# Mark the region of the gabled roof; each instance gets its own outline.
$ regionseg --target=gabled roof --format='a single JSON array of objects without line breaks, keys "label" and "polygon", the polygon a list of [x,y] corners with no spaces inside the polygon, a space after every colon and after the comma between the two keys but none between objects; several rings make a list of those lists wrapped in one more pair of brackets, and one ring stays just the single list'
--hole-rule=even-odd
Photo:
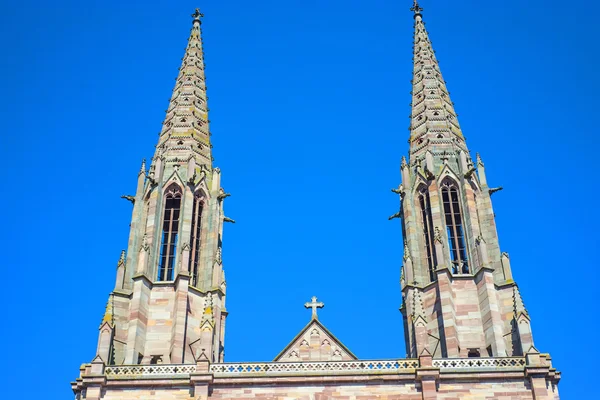
[{"label": "gabled roof", "polygon": [[317,319],[313,318],[294,338],[275,358],[273,362],[300,361],[321,361],[344,360],[357,360],[356,356],[340,341]]}]

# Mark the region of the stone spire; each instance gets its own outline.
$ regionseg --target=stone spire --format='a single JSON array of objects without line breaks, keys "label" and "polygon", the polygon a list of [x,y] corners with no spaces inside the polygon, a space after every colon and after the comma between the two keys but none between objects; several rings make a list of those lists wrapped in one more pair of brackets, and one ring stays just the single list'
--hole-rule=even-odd
[{"label": "stone spire", "polygon": [[[527,316],[518,291],[513,292],[514,283],[508,258],[501,255],[490,194],[498,188],[489,189],[482,158],[471,159],[456,113],[432,47],[423,19],[423,10],[418,1],[414,1],[412,8],[414,23],[413,69],[409,158],[401,161],[402,190],[400,217],[405,244],[403,266],[403,298],[407,304],[403,309],[407,341],[407,351],[411,357],[418,357],[426,347],[434,357],[455,357],[519,355],[531,347],[532,339]],[[518,336],[505,336],[513,330],[515,317],[518,321]],[[469,314],[468,324],[459,316]]]},{"label": "stone spire", "polygon": [[428,149],[432,150],[436,149],[440,152],[446,150],[450,151],[460,149],[467,151],[464,139],[450,95],[443,78],[422,17],[422,9],[417,0],[415,0],[411,9],[414,13],[414,33],[412,93],[410,135],[410,157],[412,161],[415,156],[424,152]]},{"label": "stone spire", "polygon": [[201,34],[201,19],[203,15],[197,8],[193,16],[193,23],[187,46],[173,92],[162,128],[156,152],[156,156],[160,157],[165,156],[168,161],[176,162],[187,161],[191,156],[195,159],[197,165],[205,165],[211,168],[212,161],[207,101],[204,58]]},{"label": "stone spire", "polygon": [[[103,324],[98,353],[103,360],[121,364],[151,364],[159,360],[165,363],[193,363],[203,350],[212,362],[222,361],[224,356],[225,304],[225,290],[221,252],[223,241],[223,221],[232,221],[224,216],[224,199],[230,195],[221,187],[221,170],[212,166],[210,137],[201,32],[201,13],[196,9],[186,49],[153,158],[147,172],[144,161],[137,174],[137,187],[135,196],[123,196],[133,204],[128,246],[118,262],[115,286],[105,319],[113,322]],[[153,302],[158,293],[166,290],[173,295],[163,302]],[[201,333],[197,329],[204,320],[209,320]],[[210,307],[203,307],[208,302]]]}]

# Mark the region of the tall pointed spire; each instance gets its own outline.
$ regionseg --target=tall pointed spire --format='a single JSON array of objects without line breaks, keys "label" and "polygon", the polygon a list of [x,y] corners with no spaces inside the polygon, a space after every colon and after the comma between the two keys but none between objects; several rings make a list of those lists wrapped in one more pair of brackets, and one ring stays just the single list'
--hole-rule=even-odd
[{"label": "tall pointed spire", "polygon": [[165,156],[175,162],[186,161],[191,157],[196,158],[196,164],[211,167],[212,161],[207,100],[205,77],[205,69],[201,33],[201,19],[204,15],[197,9],[192,15],[193,23],[187,46],[166,115],[161,132],[156,154],[158,156]]},{"label": "tall pointed spire", "polygon": [[411,160],[418,153],[424,152],[429,148],[436,147],[439,151],[448,150],[453,150],[456,144],[461,150],[466,150],[466,146],[453,104],[443,78],[423,20],[422,13],[423,9],[417,0],[415,0],[411,9],[414,14],[414,35],[413,58],[414,66],[413,70],[410,136],[410,154]]},{"label": "tall pointed spire", "polygon": [[[225,302],[225,286],[221,285],[223,273],[222,249],[224,213],[224,199],[228,195],[221,186],[221,170],[212,166],[212,162],[201,30],[202,13],[197,9],[192,15],[192,27],[155,152],[147,172],[145,162],[141,166],[137,176],[136,196],[127,196],[133,204],[128,245],[119,262],[113,298],[114,306],[106,316],[114,321],[114,336],[102,336],[100,342],[105,361],[108,349],[112,346],[115,359],[127,364],[149,364],[157,356],[166,363],[192,363],[203,348],[212,362],[222,360],[224,352]],[[171,311],[167,324],[146,325],[144,321],[166,306],[152,303],[152,291],[171,290],[173,297],[168,307]],[[210,334],[201,338],[195,327],[199,327],[205,299],[209,297],[212,303],[210,310],[213,323]]]},{"label": "tall pointed spire", "polygon": [[[407,336],[407,352],[413,357],[420,356],[422,348],[432,345],[431,354],[437,357],[465,357],[475,354],[487,354],[491,356],[503,356],[507,354],[507,338],[502,334],[512,330],[511,315],[516,314],[522,321],[526,316],[520,295],[512,289],[513,282],[508,258],[501,255],[489,189],[480,157],[471,159],[451,100],[423,20],[423,9],[417,0],[413,0],[412,7],[414,22],[413,69],[409,161],[401,163],[402,186],[405,190],[401,205],[402,231],[406,243],[404,253],[411,257],[404,260],[403,298],[410,304],[403,309]],[[519,339],[514,336],[509,339],[509,355],[518,355],[520,348],[528,349],[532,341],[530,331],[519,327]],[[472,314],[467,325],[457,315],[471,312],[458,302],[443,303],[445,299],[462,298],[480,306],[480,315]],[[475,325],[480,333],[479,340],[472,335]],[[515,309],[504,299],[514,297]],[[424,324],[414,317],[418,314],[423,317]],[[439,338],[439,346],[434,344],[433,338]],[[502,310],[499,314],[488,310]]]}]

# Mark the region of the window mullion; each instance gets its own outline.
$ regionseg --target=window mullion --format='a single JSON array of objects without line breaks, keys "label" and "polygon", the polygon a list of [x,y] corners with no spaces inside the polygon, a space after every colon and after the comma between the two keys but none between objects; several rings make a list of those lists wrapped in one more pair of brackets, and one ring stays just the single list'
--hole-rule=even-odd
[{"label": "window mullion", "polygon": [[191,251],[192,251],[190,260],[191,272],[193,274],[192,281],[196,285],[197,264],[198,260],[197,261],[198,236],[200,232],[199,222],[200,220],[200,199],[196,197],[194,204],[194,214],[193,218],[194,222],[194,228],[192,231],[193,238],[192,242],[193,242]]},{"label": "window mullion", "polygon": [[429,255],[430,261],[430,269],[433,270],[435,266],[435,261],[433,257],[433,247],[434,245],[433,230],[431,218],[431,211],[429,202],[429,198],[426,194],[425,199],[425,218],[427,226],[428,246]]}]

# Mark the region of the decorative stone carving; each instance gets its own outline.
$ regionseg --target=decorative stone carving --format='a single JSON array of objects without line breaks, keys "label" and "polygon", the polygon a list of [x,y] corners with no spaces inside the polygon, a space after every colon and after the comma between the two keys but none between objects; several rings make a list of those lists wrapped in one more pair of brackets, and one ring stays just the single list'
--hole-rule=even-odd
[{"label": "decorative stone carving", "polygon": [[403,260],[405,261],[409,259],[410,257],[410,253],[408,245],[408,242],[405,238],[404,243],[404,249]]},{"label": "decorative stone carving", "polygon": [[145,251],[143,252],[147,252],[149,249],[147,234],[144,234],[142,240],[142,242],[140,248],[140,252]]},{"label": "decorative stone carving", "polygon": [[399,188],[392,189],[390,190],[394,193],[398,194],[402,197],[404,197],[405,193],[405,190],[403,184],[401,184],[397,187]]},{"label": "decorative stone carving", "polygon": [[120,256],[117,264],[117,268],[119,268],[125,265],[126,255],[126,254],[125,250],[122,250],[120,254]]},{"label": "decorative stone carving", "polygon": [[133,204],[135,204],[135,196],[127,195],[122,195],[121,198],[124,199],[128,200],[129,201]]},{"label": "decorative stone carving", "polygon": [[226,198],[231,196],[231,194],[230,193],[226,193],[223,188],[219,188],[219,193],[217,198],[218,200],[222,200]]},{"label": "decorative stone carving", "polygon": [[317,310],[318,308],[322,308],[324,307],[324,303],[323,302],[319,302],[318,303],[316,295],[311,298],[311,302],[308,302],[304,304],[305,308],[311,308],[312,310],[312,319],[318,319]]},{"label": "decorative stone carving", "polygon": [[488,192],[490,196],[495,193],[504,189],[503,188],[501,185],[500,187],[490,188]]},{"label": "decorative stone carving", "polygon": [[443,245],[443,240],[441,231],[439,227],[437,225],[434,230],[434,241],[438,243]]},{"label": "decorative stone carving", "polygon": [[218,246],[215,257],[215,262],[219,264],[223,263],[222,262],[222,248]]},{"label": "decorative stone carving", "polygon": [[401,218],[402,214],[401,211],[399,211],[393,215],[389,217],[388,216],[388,220],[392,220],[397,218]]}]

